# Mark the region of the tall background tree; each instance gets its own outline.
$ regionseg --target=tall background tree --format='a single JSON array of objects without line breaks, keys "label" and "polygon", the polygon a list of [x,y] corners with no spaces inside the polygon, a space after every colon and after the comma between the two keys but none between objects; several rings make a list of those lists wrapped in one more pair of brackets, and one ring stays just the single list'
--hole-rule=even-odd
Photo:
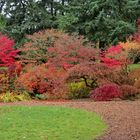
[{"label": "tall background tree", "polygon": [[51,18],[49,14],[45,9],[39,2],[35,2],[34,0],[27,1],[29,0],[8,0],[10,1],[6,1],[6,2],[3,9],[3,14],[7,19],[6,27],[5,29],[9,35],[10,35],[17,41],[18,41],[26,34],[32,34],[32,33],[41,29],[49,27],[51,24],[52,26],[51,19]]},{"label": "tall background tree", "polygon": [[78,33],[86,36],[91,40],[99,43],[99,47],[102,48],[111,43],[114,44],[118,43],[118,41],[124,41],[126,38],[128,36],[134,32],[135,32],[136,28],[136,21],[139,16],[140,18],[140,4],[138,0],[85,0],[71,0],[68,6],[67,7],[65,16],[61,17],[59,20],[59,28],[60,28],[69,32],[78,32]]},{"label": "tall background tree", "polygon": [[4,28],[0,30],[8,33],[18,44],[24,38],[25,34],[32,34],[37,31],[44,29],[51,28],[57,28],[71,33],[75,32],[79,34],[84,35],[91,41],[98,43],[100,48],[104,48],[109,44],[115,44],[119,41],[123,41],[131,34],[136,31],[136,21],[140,16],[140,4],[139,0],[1,0],[0,7],[0,11],[1,15],[5,18],[5,24]]}]

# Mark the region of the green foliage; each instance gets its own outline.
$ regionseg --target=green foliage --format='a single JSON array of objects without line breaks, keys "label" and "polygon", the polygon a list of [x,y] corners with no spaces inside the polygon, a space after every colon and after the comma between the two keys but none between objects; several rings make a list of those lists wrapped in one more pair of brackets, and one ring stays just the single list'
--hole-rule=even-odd
[{"label": "green foliage", "polygon": [[[136,29],[135,22],[138,17],[139,19],[140,13],[140,5],[137,0],[125,0],[117,1],[111,0],[113,1],[107,0],[103,0],[105,1],[99,0],[93,0],[95,1],[90,0],[82,1],[84,0],[75,1],[77,0],[72,0],[69,4],[67,8],[67,13],[63,18],[62,16],[62,21],[60,27],[68,31],[69,32],[77,32],[80,34],[85,35],[91,40],[97,42],[99,42],[99,47],[104,47],[109,44],[115,44],[119,41],[123,41],[127,38],[126,37],[133,33]],[[70,21],[69,19],[69,14],[71,18],[72,17]],[[67,24],[70,23],[72,24]]]},{"label": "green foliage", "polygon": [[73,82],[68,84],[69,88],[69,89],[68,93],[69,91],[68,95],[70,99],[74,99],[77,98],[75,99],[84,98],[88,97],[90,90],[90,88],[86,87],[84,82]]},{"label": "green foliage", "polygon": [[62,15],[64,15],[64,5],[66,1],[67,0],[60,1],[50,0],[46,1],[42,0],[28,0],[30,1],[24,0],[12,0],[6,1],[8,0],[2,0],[1,4],[0,5],[0,12],[6,19],[6,25],[4,29],[5,33],[8,33],[16,42],[17,43],[21,43],[23,40],[26,34],[32,34],[37,31],[48,28],[56,28],[57,26],[57,21],[56,23],[57,17],[57,16]]},{"label": "green foliage", "polygon": [[6,2],[4,8],[3,6],[4,16],[7,17],[8,15],[7,22],[5,29],[5,33],[6,32],[17,42],[21,41],[23,38],[25,34],[31,34],[41,29],[48,28],[49,26],[49,28],[53,26],[53,20],[51,19],[52,17],[49,13],[45,8],[45,4],[44,6],[40,3],[36,1],[36,2],[33,0],[27,1],[23,0],[19,1],[13,0],[11,0]]},{"label": "green foliage", "polygon": [[7,67],[0,67],[0,71],[3,70],[7,70]]},{"label": "green foliage", "polygon": [[48,99],[47,98],[44,94],[36,94],[35,97],[35,99],[44,100]]},{"label": "green foliage", "polygon": [[31,1],[23,0],[18,1],[16,0],[11,0],[7,1],[5,0],[1,0],[0,8],[0,12],[6,20],[6,24],[3,31],[7,33],[11,36],[16,40],[16,43],[21,43],[23,38],[24,38],[25,34],[31,34],[37,31],[48,28],[58,28],[70,32],[75,32],[79,34],[86,35],[89,39],[93,41],[98,42],[100,47],[104,47],[110,43],[114,44],[121,40],[125,40],[127,36],[131,34],[136,30],[135,26],[135,22],[140,15],[140,4],[138,0],[123,0],[119,1],[109,0],[68,0],[58,0],[60,1],[52,0],[45,1],[43,0],[29,0]]},{"label": "green foliage", "polygon": [[[64,33],[60,31],[54,30],[42,30],[44,31],[37,32],[32,35],[30,35],[26,36],[27,40],[25,44],[24,42],[24,46],[23,44],[20,49],[21,53],[19,56],[19,60],[20,58],[21,60],[27,62],[25,63],[30,62],[34,62],[38,64],[46,63],[47,62],[47,58],[48,54],[47,52],[49,47],[53,47],[55,42],[58,40],[62,40],[66,35],[67,37],[69,36]],[[65,41],[66,40],[63,40],[63,44]]]},{"label": "green foliage", "polygon": [[5,29],[6,23],[4,16],[0,15],[0,31],[3,31],[4,27]]},{"label": "green foliage", "polygon": [[78,21],[78,18],[71,14],[67,13],[63,16],[62,15],[58,17],[57,18],[58,28],[65,31],[65,29],[66,31],[69,26],[71,29],[71,30],[75,30],[73,29],[76,27],[72,26],[71,25]]},{"label": "green foliage", "polygon": [[20,139],[21,140],[27,139],[28,140],[46,140],[44,139],[51,140],[78,140],[76,139],[83,140],[90,140],[94,139],[103,133],[106,128],[107,128],[106,124],[102,121],[100,117],[94,113],[85,111],[83,110],[63,107],[51,106],[35,106],[31,107],[23,106],[9,106],[7,107],[0,107],[0,123],[1,121],[0,130],[1,130],[0,137],[1,140],[7,140],[12,138],[14,140]]}]

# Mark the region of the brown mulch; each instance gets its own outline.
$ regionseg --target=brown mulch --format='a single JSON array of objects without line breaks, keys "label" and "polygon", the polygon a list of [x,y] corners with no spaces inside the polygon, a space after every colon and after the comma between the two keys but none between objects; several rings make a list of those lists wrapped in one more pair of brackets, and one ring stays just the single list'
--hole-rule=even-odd
[{"label": "brown mulch", "polygon": [[79,100],[81,101],[67,101],[69,102],[62,101],[58,102],[36,101],[20,102],[14,103],[0,103],[0,105],[57,105],[73,107],[78,108],[87,109],[85,110],[96,112],[101,115],[103,119],[109,126],[109,127],[105,134],[98,139],[99,140],[140,140],[140,101],[122,101],[102,102],[98,102],[86,101]]}]

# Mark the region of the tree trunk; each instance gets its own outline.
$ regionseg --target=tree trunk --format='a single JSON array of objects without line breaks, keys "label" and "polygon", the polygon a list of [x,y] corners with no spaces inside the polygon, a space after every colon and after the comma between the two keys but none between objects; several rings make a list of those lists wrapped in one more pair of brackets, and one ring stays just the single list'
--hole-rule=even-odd
[{"label": "tree trunk", "polygon": [[[63,7],[64,7],[65,1],[66,0],[62,0],[62,6]],[[62,14],[63,15],[64,15],[64,11],[63,10],[64,10],[62,7]]]},{"label": "tree trunk", "polygon": [[100,41],[99,43],[99,47],[100,49],[104,49],[105,47],[105,42],[104,41]]},{"label": "tree trunk", "polygon": [[139,35],[140,33],[140,19],[138,19],[137,22],[137,27],[138,29],[137,28]]},{"label": "tree trunk", "polygon": [[54,13],[54,9],[53,11],[54,7],[54,0],[51,0],[51,4],[50,2],[51,6],[51,14],[53,17]]}]

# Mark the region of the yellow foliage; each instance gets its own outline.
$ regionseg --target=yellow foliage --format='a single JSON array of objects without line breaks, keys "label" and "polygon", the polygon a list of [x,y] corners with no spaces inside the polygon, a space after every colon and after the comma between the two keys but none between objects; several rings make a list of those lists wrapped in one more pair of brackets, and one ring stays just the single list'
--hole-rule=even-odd
[{"label": "yellow foliage", "polygon": [[124,43],[122,42],[118,43],[124,48],[125,51],[129,51],[133,49],[135,50],[139,50],[140,48],[140,43],[139,43],[135,41],[126,40],[128,41]]},{"label": "yellow foliage", "polygon": [[25,101],[30,100],[30,98],[29,94],[25,92],[19,93],[15,93],[8,91],[7,92],[0,94],[0,102],[12,102],[21,101]]}]

